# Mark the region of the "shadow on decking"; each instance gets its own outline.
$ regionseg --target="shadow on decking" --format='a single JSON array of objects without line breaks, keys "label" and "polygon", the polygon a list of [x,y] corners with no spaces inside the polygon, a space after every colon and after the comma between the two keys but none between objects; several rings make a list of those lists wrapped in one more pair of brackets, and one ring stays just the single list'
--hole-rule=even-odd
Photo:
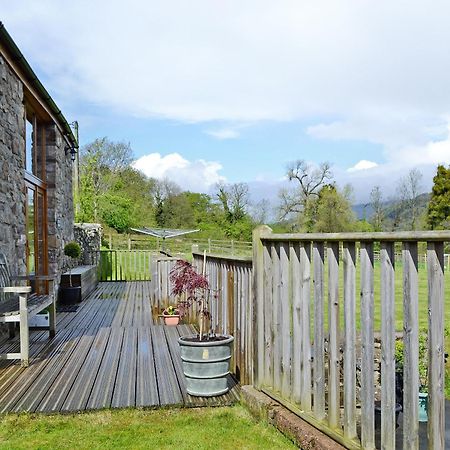
[{"label": "shadow on decking", "polygon": [[[76,312],[59,312],[57,334],[51,341],[46,331],[32,331],[30,350],[31,362],[29,368],[22,368],[18,361],[0,361],[0,412],[18,411],[59,412],[70,412],[108,408],[176,406],[220,406],[234,404],[239,398],[239,387],[233,378],[229,377],[230,392],[224,396],[206,398],[189,396],[186,391],[177,341],[180,335],[193,333],[191,326],[166,327],[154,324],[151,315],[147,282],[126,282],[101,283],[90,297],[83,302]],[[19,344],[17,339],[0,341],[1,351],[15,351]]]}]

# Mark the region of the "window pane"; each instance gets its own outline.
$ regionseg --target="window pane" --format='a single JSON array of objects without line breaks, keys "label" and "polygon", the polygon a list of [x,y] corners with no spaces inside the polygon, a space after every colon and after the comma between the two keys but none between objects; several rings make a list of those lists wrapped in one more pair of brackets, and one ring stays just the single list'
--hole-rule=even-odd
[{"label": "window pane", "polygon": [[35,221],[34,195],[36,193],[31,189],[28,189],[27,204],[27,242],[28,264],[28,273],[35,273],[35,229],[34,225]]},{"label": "window pane", "polygon": [[26,163],[25,167],[28,172],[33,173],[33,128],[31,123],[27,120],[26,121],[26,136],[25,140],[26,148]]}]

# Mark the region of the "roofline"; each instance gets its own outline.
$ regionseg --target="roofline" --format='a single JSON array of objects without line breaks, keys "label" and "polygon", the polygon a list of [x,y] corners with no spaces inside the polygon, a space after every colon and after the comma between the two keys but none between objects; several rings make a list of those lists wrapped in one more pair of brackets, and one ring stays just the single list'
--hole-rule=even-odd
[{"label": "roofline", "polygon": [[29,82],[46,103],[54,116],[58,120],[59,124],[62,129],[64,134],[77,149],[79,146],[78,141],[65,117],[39,79],[10,35],[7,31],[3,23],[0,20],[0,39],[4,44],[11,57],[23,72]]}]

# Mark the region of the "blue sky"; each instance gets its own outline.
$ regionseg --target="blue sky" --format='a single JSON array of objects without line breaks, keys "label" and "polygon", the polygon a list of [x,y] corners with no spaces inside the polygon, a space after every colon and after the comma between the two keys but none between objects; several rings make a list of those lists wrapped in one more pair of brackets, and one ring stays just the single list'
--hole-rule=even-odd
[{"label": "blue sky", "polygon": [[69,121],[79,120],[81,145],[103,136],[130,142],[137,158],[136,166],[150,176],[171,178],[186,189],[210,192],[218,181],[249,183],[254,200],[266,197],[275,202],[288,161],[304,159],[314,165],[329,160],[338,185],[353,184],[355,202],[366,202],[373,186],[381,185],[387,199],[395,195],[399,180],[411,169],[418,168],[423,173],[422,190],[429,191],[437,163],[450,164],[450,32],[447,21],[450,16],[450,3],[443,1],[309,1],[230,0],[225,2],[207,0],[127,1],[94,1],[81,0],[63,5],[55,0],[0,1],[4,24]]}]

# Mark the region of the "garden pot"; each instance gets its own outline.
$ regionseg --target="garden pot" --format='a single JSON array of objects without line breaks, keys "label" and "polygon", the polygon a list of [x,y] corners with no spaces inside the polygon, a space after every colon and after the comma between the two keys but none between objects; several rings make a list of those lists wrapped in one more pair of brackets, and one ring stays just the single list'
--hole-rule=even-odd
[{"label": "garden pot", "polygon": [[66,305],[72,305],[81,302],[81,286],[76,286],[78,287],[60,287],[60,303]]},{"label": "garden pot", "polygon": [[179,324],[180,316],[178,315],[163,315],[165,325],[170,326],[175,326]]},{"label": "garden pot", "polygon": [[[377,401],[376,400],[374,409],[375,415],[375,429],[381,429],[381,401]],[[395,403],[395,408],[396,428],[398,428],[400,424],[398,423],[400,412],[402,411],[402,407],[399,403]]]},{"label": "garden pot", "polygon": [[427,410],[428,408],[428,393],[419,392],[419,400],[418,398],[419,404],[419,422],[427,422],[428,420]]},{"label": "garden pot", "polygon": [[228,392],[229,388],[227,382],[227,378],[230,368],[230,362],[234,337],[232,336],[217,336],[218,340],[205,340],[199,341],[196,335],[179,337],[179,341],[184,374],[186,379],[186,385],[188,394],[195,396],[203,396],[208,397],[222,395]]}]

